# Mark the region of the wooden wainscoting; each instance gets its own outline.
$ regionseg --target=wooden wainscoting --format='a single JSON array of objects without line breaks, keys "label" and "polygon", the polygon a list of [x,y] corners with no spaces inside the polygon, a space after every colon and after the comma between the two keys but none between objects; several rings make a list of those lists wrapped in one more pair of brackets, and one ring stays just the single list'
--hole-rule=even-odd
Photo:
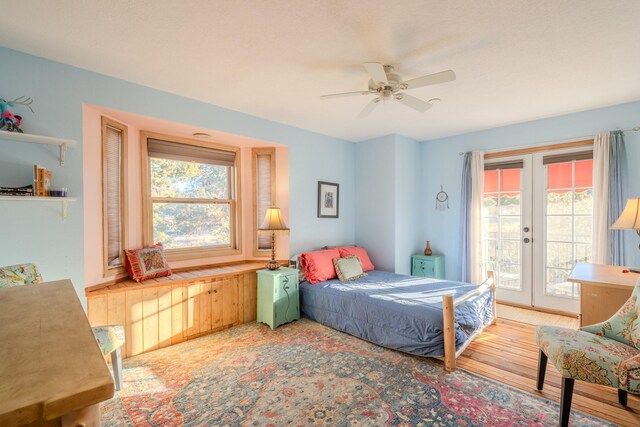
[{"label": "wooden wainscoting", "polygon": [[130,281],[109,285],[103,285],[87,288],[86,293],[88,304],[88,318],[92,326],[117,324],[124,325],[126,342],[122,352],[124,358],[161,348],[244,323],[255,321],[256,317],[257,282],[256,271],[264,267],[264,263],[245,263],[237,265],[176,273],[169,277],[156,279],[139,284]]}]

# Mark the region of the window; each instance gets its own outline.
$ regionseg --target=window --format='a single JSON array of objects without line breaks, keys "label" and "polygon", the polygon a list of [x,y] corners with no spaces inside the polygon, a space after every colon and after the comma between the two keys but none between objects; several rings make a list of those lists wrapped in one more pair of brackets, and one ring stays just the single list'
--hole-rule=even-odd
[{"label": "window", "polygon": [[522,267],[520,233],[522,221],[521,202],[521,170],[523,166],[522,160],[502,163],[485,164],[482,223],[483,237],[483,253],[485,270],[493,270],[496,274],[496,284],[498,288],[521,291],[521,277]]},{"label": "window", "polygon": [[238,248],[236,171],[237,149],[217,146],[196,141],[165,137],[145,136],[143,139],[147,154],[144,168],[146,177],[146,190],[144,208],[146,224],[144,240],[146,245],[162,242],[170,259],[181,259],[235,252]]},{"label": "window", "polygon": [[275,150],[272,148],[256,148],[252,150],[253,156],[254,200],[254,256],[263,256],[271,253],[271,235],[257,232],[259,227],[264,219],[267,209],[275,204]]},{"label": "window", "polygon": [[592,151],[553,156],[546,156],[542,159],[546,169],[546,210],[545,283],[545,295],[579,298],[579,285],[566,281],[576,262],[591,262],[591,241],[593,206],[592,173],[593,166]]},{"label": "window", "polygon": [[123,252],[126,233],[126,223],[125,219],[126,205],[126,163],[127,141],[127,127],[102,116],[102,177],[103,199],[103,277],[124,273],[124,256]]}]

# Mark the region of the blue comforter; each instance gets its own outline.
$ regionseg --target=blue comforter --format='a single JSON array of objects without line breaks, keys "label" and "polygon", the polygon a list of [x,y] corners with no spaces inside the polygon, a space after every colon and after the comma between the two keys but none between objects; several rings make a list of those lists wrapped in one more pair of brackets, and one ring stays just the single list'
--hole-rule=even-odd
[{"label": "blue comforter", "polygon": [[[443,356],[444,339],[443,335],[442,296],[448,294],[459,296],[477,287],[466,283],[401,275],[374,270],[368,272],[368,276],[348,282],[341,282],[336,279],[311,285],[307,281],[300,283],[301,312],[309,318],[325,325],[386,347],[421,356]],[[492,317],[491,291],[481,295],[455,308],[456,328],[456,348],[460,347],[474,330],[489,323]]]}]

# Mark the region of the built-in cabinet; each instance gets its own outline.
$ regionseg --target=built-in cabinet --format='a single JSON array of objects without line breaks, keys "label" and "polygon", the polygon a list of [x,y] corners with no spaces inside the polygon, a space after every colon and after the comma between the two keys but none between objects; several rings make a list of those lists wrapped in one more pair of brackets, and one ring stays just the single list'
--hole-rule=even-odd
[{"label": "built-in cabinet", "polygon": [[255,271],[263,267],[263,264],[254,263],[216,269],[177,273],[167,278],[155,279],[139,284],[130,281],[112,285],[88,288],[86,292],[88,309],[88,317],[91,325],[119,324],[125,326],[125,345],[123,349],[123,357],[128,357],[175,344],[233,326],[256,320],[257,284]]}]

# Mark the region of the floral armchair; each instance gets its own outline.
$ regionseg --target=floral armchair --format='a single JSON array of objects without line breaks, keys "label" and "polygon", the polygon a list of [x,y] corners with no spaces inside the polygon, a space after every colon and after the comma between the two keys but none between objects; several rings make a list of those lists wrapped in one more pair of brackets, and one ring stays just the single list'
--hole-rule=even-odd
[{"label": "floral armchair", "polygon": [[[121,385],[121,374],[122,368],[121,353],[120,349],[125,341],[124,328],[120,325],[107,325],[94,327],[92,329],[101,351],[104,356],[111,354],[113,372],[116,389],[120,391]],[[42,283],[43,279],[36,265],[28,263],[9,266],[4,267],[0,267],[0,288],[4,288],[25,285]]]},{"label": "floral armchair", "polygon": [[547,361],[549,359],[562,375],[560,422],[562,426],[568,425],[574,381],[575,379],[617,388],[619,401],[622,406],[627,406],[627,393],[640,394],[640,278],[629,299],[611,318],[604,322],[583,327],[578,330],[549,326],[538,326],[536,332],[536,341],[540,349],[539,356],[537,389],[542,391]]}]

